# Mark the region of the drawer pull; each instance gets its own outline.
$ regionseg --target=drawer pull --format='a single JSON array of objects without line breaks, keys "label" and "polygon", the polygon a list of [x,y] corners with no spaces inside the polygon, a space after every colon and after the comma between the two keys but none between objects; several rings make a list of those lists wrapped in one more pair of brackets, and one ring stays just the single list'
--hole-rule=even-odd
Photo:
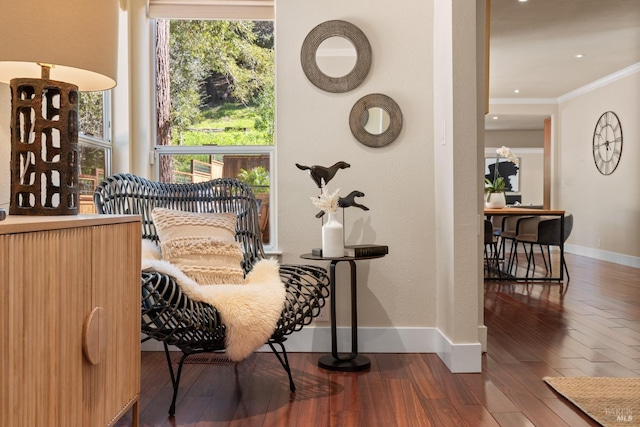
[{"label": "drawer pull", "polygon": [[83,331],[83,352],[88,361],[93,365],[99,364],[105,354],[107,339],[107,318],[105,310],[101,307],[95,307],[85,320]]}]

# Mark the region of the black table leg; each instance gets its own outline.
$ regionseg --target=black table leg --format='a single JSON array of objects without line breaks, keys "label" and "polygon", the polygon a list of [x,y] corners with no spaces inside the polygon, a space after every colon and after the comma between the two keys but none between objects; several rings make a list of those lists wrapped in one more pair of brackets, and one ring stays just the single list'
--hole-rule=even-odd
[{"label": "black table leg", "polygon": [[[371,362],[366,356],[358,355],[357,322],[357,286],[356,265],[354,260],[332,260],[330,264],[330,270],[331,332],[331,355],[326,355],[321,357],[318,362],[319,366],[328,370],[343,371],[360,371],[370,368]],[[345,261],[349,262],[351,275],[351,353],[347,356],[341,357],[338,352],[337,339],[336,300],[336,276],[335,271],[336,265],[341,261]]]}]

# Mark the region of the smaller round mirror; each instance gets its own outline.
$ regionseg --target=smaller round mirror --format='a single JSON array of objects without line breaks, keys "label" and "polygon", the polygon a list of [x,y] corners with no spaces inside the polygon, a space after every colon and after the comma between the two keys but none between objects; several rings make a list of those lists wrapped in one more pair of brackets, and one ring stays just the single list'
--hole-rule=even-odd
[{"label": "smaller round mirror", "polygon": [[347,39],[342,37],[334,36],[326,39],[320,44],[316,52],[316,61],[319,68],[325,75],[338,78],[348,75],[356,65],[357,55],[354,45]]},{"label": "smaller round mirror", "polygon": [[400,109],[396,102],[388,96],[381,94],[369,94],[357,101],[352,108],[349,119],[349,123],[352,133],[357,140],[363,144],[372,147],[382,147],[394,141],[398,136],[402,128],[402,114]]},{"label": "smaller round mirror", "polygon": [[390,124],[390,116],[388,112],[383,109],[379,107],[373,107],[366,110],[363,114],[363,126],[365,130],[369,133],[373,135],[379,135],[385,132],[388,128]]}]

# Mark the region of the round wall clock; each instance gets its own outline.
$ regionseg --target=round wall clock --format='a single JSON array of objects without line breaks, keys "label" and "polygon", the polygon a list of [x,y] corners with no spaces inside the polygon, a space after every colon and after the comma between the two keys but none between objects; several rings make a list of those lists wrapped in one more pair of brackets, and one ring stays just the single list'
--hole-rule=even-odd
[{"label": "round wall clock", "polygon": [[593,146],[592,144],[594,162],[600,173],[604,175],[609,175],[614,172],[618,165],[621,158],[623,143],[623,137],[621,124],[617,115],[611,111],[607,111],[601,115],[596,124],[593,136]]}]

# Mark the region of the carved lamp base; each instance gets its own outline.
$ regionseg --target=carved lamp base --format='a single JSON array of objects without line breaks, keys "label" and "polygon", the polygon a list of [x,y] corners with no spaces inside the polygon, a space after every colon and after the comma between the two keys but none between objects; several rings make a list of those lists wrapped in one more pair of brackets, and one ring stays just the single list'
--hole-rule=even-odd
[{"label": "carved lamp base", "polygon": [[11,137],[11,189],[10,214],[21,215],[78,215],[78,108],[79,94],[77,85],[46,79],[31,79],[21,78],[11,80],[10,85],[12,96]]}]

